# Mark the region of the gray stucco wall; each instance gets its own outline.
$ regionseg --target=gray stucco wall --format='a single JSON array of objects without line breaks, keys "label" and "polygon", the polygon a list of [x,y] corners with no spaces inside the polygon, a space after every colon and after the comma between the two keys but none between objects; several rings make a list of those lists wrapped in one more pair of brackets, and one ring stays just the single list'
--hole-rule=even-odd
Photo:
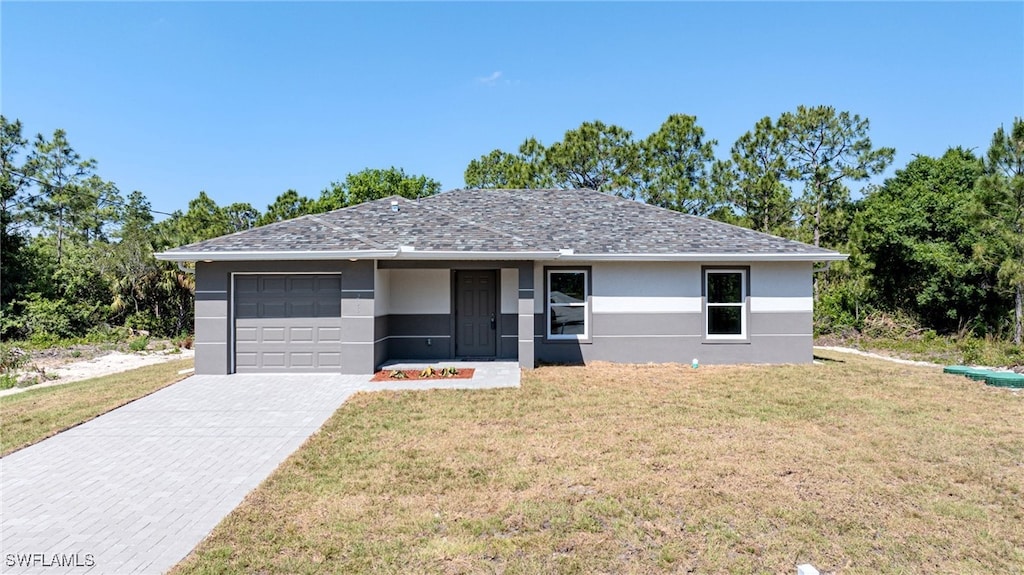
[{"label": "gray stucco wall", "polygon": [[[741,262],[727,264],[673,263],[664,262],[630,263],[583,262],[574,267],[589,269],[593,286],[590,301],[590,337],[584,341],[557,341],[546,338],[546,313],[543,293],[535,299],[533,326],[537,360],[546,363],[586,363],[594,361],[633,363],[691,362],[694,358],[706,364],[753,363],[806,363],[813,360],[813,335],[811,297],[812,264],[808,262],[769,263]],[[703,269],[713,268],[745,269],[749,278],[746,305],[746,338],[734,341],[714,341],[705,337],[705,301],[702,293]],[[542,293],[546,268],[566,266],[561,262],[537,262],[534,271],[535,281]]]},{"label": "gray stucco wall", "polygon": [[501,269],[498,350],[499,358],[518,358],[522,368],[533,368],[535,361],[554,363],[584,363],[598,360],[634,363],[689,362],[695,357],[702,363],[804,363],[812,360],[811,263],[738,263],[729,265],[747,270],[746,337],[741,341],[709,341],[704,335],[706,318],[702,287],[702,270],[709,264],[652,262],[630,263],[587,262],[578,264],[590,270],[592,289],[589,304],[591,337],[584,342],[549,341],[545,336],[545,262],[383,262],[344,261],[266,262],[198,262],[196,278],[196,371],[201,374],[228,374],[232,368],[231,282],[232,272],[342,273],[342,368],[344,373],[370,373],[387,359],[453,359],[450,269]]},{"label": "gray stucco wall", "polygon": [[279,273],[342,273],[342,369],[344,373],[371,373],[375,364],[374,325],[374,266],[372,261],[296,261],[292,262],[198,262],[196,267],[195,342],[197,374],[224,374],[232,372],[232,365],[231,284],[232,273]]}]

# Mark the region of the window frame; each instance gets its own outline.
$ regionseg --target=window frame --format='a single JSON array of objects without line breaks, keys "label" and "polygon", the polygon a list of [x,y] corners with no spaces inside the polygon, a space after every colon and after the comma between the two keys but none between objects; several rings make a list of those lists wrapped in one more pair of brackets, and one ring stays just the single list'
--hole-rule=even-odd
[{"label": "window frame", "polygon": [[[745,266],[715,267],[709,267],[702,268],[702,298],[703,320],[703,337],[706,342],[744,342],[749,342],[749,326],[750,268]],[[718,274],[740,274],[741,297],[739,302],[731,303],[709,303],[709,277]],[[710,334],[710,325],[711,317],[710,310],[715,307],[732,307],[740,309],[740,334]]]},{"label": "window frame", "polygon": [[[544,340],[549,342],[590,343],[593,337],[592,330],[591,303],[592,291],[591,279],[593,270],[588,266],[573,266],[571,267],[544,267]],[[584,273],[584,303],[566,304],[554,304],[550,302],[551,279],[552,275],[558,273]],[[583,307],[583,334],[559,334],[551,332],[551,313],[552,307]]]}]

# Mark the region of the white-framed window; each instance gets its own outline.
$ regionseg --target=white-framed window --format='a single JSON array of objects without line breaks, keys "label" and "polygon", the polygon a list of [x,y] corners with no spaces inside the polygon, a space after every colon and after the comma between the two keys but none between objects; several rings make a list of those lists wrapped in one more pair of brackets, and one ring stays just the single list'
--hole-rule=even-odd
[{"label": "white-framed window", "polygon": [[747,286],[747,269],[705,269],[704,279],[706,331],[705,335],[707,339],[725,340],[732,339],[747,339],[747,314],[746,310]]},{"label": "white-framed window", "polygon": [[547,291],[546,295],[547,307],[547,329],[546,338],[554,340],[583,340],[589,338],[589,270],[581,269],[547,269]]}]

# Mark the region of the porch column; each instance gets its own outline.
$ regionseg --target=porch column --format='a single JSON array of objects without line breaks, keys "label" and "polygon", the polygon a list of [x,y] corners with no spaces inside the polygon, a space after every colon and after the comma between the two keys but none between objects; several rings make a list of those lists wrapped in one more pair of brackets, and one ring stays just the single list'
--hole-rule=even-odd
[{"label": "porch column", "polygon": [[524,369],[533,369],[535,365],[534,334],[535,327],[534,314],[534,300],[535,296],[534,283],[534,266],[533,261],[522,263],[518,266],[519,291],[518,296],[518,355],[520,367]]},{"label": "porch column", "polygon": [[341,335],[341,372],[345,374],[372,374],[375,367],[374,342],[375,338],[374,277],[374,268],[373,261],[359,261],[357,262],[344,262],[342,268]]}]

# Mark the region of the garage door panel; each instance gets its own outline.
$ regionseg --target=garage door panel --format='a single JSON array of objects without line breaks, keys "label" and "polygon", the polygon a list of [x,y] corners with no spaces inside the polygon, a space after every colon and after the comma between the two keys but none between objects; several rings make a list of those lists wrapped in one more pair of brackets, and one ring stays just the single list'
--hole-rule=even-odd
[{"label": "garage door panel", "polygon": [[321,352],[317,354],[317,362],[320,367],[331,367],[339,370],[341,366],[341,356],[340,352]]},{"label": "garage door panel", "polygon": [[340,343],[341,341],[341,329],[337,327],[319,327],[316,329],[317,337],[317,341],[325,343],[331,343],[329,342]]},{"label": "garage door panel", "polygon": [[250,368],[258,366],[258,354],[254,352],[236,352],[236,368]]},{"label": "garage door panel", "polygon": [[279,294],[283,294],[287,292],[288,280],[285,276],[261,276],[262,281],[260,288],[261,293],[270,295]]},{"label": "garage door panel", "polygon": [[316,279],[312,277],[295,277],[290,279],[289,291],[291,295],[296,295],[300,296],[313,294],[316,290],[317,284]]},{"label": "garage door panel", "polygon": [[314,366],[314,362],[313,362],[315,354],[311,352],[293,352],[288,354],[289,360],[288,362],[290,367],[301,368],[306,367],[310,368]]},{"label": "garage door panel", "polygon": [[235,353],[237,371],[338,371],[341,366],[341,274],[329,275],[272,275],[236,276]]},{"label": "garage door panel", "polygon": [[287,301],[264,301],[259,303],[259,313],[257,317],[262,318],[289,318]]},{"label": "garage door panel", "polygon": [[287,317],[318,317],[316,311],[316,302],[311,300],[306,301],[289,302]]}]

